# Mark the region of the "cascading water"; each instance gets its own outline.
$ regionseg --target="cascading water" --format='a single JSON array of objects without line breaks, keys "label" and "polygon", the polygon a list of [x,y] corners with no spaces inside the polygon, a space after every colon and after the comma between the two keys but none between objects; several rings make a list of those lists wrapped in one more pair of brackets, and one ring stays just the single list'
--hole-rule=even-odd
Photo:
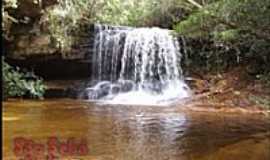
[{"label": "cascading water", "polygon": [[146,104],[148,105],[163,104],[174,101],[181,98],[188,97],[189,93],[187,85],[184,83],[180,63],[181,65],[181,55],[179,41],[167,30],[156,28],[139,28],[117,27],[113,27],[102,25],[95,25],[95,39],[94,50],[92,58],[93,62],[92,80],[97,82],[97,84],[90,88],[86,88],[88,99],[94,100],[101,100],[104,102],[119,104]]}]

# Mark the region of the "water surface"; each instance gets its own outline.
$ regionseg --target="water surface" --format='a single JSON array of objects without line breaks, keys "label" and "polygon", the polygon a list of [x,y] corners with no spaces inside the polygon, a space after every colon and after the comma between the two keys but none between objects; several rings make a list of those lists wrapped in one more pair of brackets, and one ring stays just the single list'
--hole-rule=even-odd
[{"label": "water surface", "polygon": [[[13,146],[13,139],[17,137],[24,137],[40,143],[46,143],[48,137],[55,136],[64,141],[71,137],[78,139],[85,138],[87,142],[89,150],[86,156],[73,157],[81,159],[100,160],[114,159],[119,160],[270,160],[270,133],[269,128],[270,124],[269,117],[264,115],[235,113],[196,112],[183,110],[183,106],[176,106],[164,107],[152,106],[97,105],[93,103],[64,99],[62,100],[28,101],[16,101],[5,102],[3,108],[3,147],[4,159],[17,159],[12,150]],[[68,159],[72,157],[62,157],[59,159]]]}]

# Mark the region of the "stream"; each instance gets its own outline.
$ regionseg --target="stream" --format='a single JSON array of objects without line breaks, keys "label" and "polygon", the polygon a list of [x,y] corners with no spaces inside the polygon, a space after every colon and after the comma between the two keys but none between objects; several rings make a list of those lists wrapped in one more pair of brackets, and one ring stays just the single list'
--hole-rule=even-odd
[{"label": "stream", "polygon": [[[61,99],[51,100],[36,101],[24,100],[12,100],[3,103],[3,154],[6,160],[20,159],[20,157],[14,153],[15,144],[14,139],[19,137],[27,139],[33,142],[46,145],[47,141],[50,137],[55,137],[60,141],[64,142],[72,137],[76,140],[83,140],[87,147],[87,151],[82,155],[58,155],[60,159],[112,160],[110,159],[123,160],[232,160],[270,160],[270,125],[269,116],[237,112],[233,113],[191,111],[184,110],[182,105],[173,105],[165,107],[159,106],[114,105],[110,105],[106,104],[102,105],[80,100]],[[45,157],[48,152],[44,152],[40,157]]]}]

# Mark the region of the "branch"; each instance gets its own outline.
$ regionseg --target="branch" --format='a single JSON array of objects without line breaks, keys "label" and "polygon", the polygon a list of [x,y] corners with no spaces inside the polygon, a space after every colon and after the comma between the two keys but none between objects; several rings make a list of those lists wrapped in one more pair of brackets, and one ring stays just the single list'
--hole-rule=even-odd
[{"label": "branch", "polygon": [[197,2],[193,0],[187,0],[188,2],[201,9],[203,6],[201,5]]},{"label": "branch", "polygon": [[5,16],[13,22],[16,23],[18,23],[18,20],[7,14]]}]

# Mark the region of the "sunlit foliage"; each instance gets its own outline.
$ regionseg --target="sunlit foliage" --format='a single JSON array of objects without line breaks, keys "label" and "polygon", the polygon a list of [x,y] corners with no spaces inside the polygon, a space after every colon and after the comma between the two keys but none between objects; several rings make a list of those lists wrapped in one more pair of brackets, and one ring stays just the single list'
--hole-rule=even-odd
[{"label": "sunlit foliage", "polygon": [[42,98],[45,92],[46,87],[44,86],[43,81],[42,79],[41,79],[31,72],[22,72],[19,68],[15,68],[11,66],[5,62],[3,56],[2,59],[2,64],[3,84],[2,83],[3,91],[2,95],[4,98],[13,97],[20,97],[25,96],[35,98]]},{"label": "sunlit foliage", "polygon": [[184,0],[64,0],[59,2],[59,4],[47,9],[44,15],[43,20],[48,24],[50,32],[55,38],[62,49],[68,50],[73,41],[71,31],[80,32],[79,26],[84,23],[88,24],[95,23],[104,23],[114,25],[137,26],[158,26],[162,27],[171,28],[173,24],[183,19],[187,14],[187,13],[191,12],[194,6]]},{"label": "sunlit foliage", "polygon": [[[242,56],[236,56],[240,62],[244,62],[245,60],[252,61],[257,61],[254,63],[259,63],[261,67],[257,69],[262,71],[266,70],[270,71],[270,63],[269,65],[270,57],[269,53],[270,47],[270,0],[216,0],[197,7],[197,11],[189,15],[186,20],[179,22],[175,27],[176,31],[183,35],[199,39],[208,39],[216,44],[220,44],[236,51],[227,54],[237,54]],[[209,53],[206,53],[208,57],[216,56],[217,52]],[[228,63],[220,57],[218,59],[224,63]]]},{"label": "sunlit foliage", "polygon": [[188,34],[198,36],[203,36],[206,34],[214,34],[217,32],[221,32],[229,30],[237,30],[242,32],[242,34],[248,34],[254,36],[258,38],[269,38],[270,34],[269,28],[270,22],[269,18],[270,14],[270,1],[268,0],[224,0],[220,0],[209,4],[200,9],[195,13],[190,15],[187,20],[181,22],[176,28],[180,33]]}]

